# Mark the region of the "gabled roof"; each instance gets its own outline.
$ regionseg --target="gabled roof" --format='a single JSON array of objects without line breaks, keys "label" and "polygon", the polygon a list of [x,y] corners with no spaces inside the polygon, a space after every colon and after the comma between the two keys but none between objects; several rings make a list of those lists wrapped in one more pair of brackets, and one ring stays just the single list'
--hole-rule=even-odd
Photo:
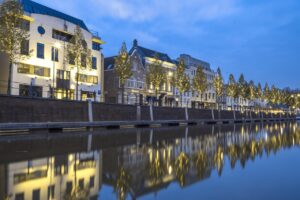
[{"label": "gabled roof", "polygon": [[20,2],[23,7],[25,13],[30,13],[46,15],[58,18],[69,22],[79,26],[83,29],[87,31],[89,31],[87,27],[83,21],[79,19],[63,13],[48,7],[35,2],[30,0],[20,0]]},{"label": "gabled roof", "polygon": [[104,70],[113,70],[114,68],[115,58],[118,56],[111,56],[113,57],[108,57],[104,59]]},{"label": "gabled roof", "polygon": [[140,55],[143,61],[144,64],[145,60],[145,56],[146,57],[154,58],[155,55],[157,55],[159,59],[159,60],[171,63],[175,63],[173,61],[167,54],[159,52],[159,51],[152,50],[138,45],[136,40],[134,40],[134,44],[130,51],[129,50],[129,54],[132,54],[135,49]]}]

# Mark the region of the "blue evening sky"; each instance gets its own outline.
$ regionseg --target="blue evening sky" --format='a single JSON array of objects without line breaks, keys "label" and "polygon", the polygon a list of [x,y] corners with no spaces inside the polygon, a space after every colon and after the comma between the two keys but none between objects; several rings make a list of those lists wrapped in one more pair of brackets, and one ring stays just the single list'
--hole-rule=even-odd
[{"label": "blue evening sky", "polygon": [[128,50],[132,45],[132,40],[136,37],[141,46],[167,53],[173,58],[177,58],[182,52],[209,62],[214,70],[220,65],[226,80],[230,72],[237,76],[243,72],[247,80],[252,79],[256,82],[275,84],[280,87],[290,86],[294,88],[300,88],[300,0],[294,0],[50,0],[36,0],[36,1],[84,20],[90,29],[97,31],[106,43],[103,47],[104,57],[113,55],[117,53],[123,41],[127,42]]}]

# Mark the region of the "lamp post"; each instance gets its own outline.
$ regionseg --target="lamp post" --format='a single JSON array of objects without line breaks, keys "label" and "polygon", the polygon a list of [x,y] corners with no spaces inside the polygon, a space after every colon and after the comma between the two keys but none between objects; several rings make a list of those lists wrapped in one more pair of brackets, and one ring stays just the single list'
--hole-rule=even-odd
[{"label": "lamp post", "polygon": [[56,54],[56,49],[57,51],[57,59],[58,57],[58,51],[61,47],[61,44],[59,42],[55,42],[52,50],[52,54],[53,66],[53,76],[52,80],[53,78],[52,83],[52,98],[54,98],[55,92],[54,90],[55,86],[55,73],[56,69],[55,71]]}]

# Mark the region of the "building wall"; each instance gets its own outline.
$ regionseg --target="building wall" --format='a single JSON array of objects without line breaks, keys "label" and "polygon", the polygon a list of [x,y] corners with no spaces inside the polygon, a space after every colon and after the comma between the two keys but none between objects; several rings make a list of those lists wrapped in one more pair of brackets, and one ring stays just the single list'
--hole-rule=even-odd
[{"label": "building wall", "polygon": [[[183,94],[182,105],[185,107],[199,107],[201,103],[202,104],[206,107],[213,107],[216,103],[216,99],[215,90],[213,86],[214,76],[215,78],[215,73],[214,71],[210,69],[210,67],[209,63],[207,63],[198,59],[196,59],[188,55],[180,55],[179,59],[183,59],[186,65],[186,69],[185,73],[189,76],[191,85],[191,90]],[[202,94],[200,94],[192,89],[193,82],[197,69],[199,65],[201,65],[205,74],[207,78],[208,86],[207,90]],[[179,95],[178,89],[175,95]]]},{"label": "building wall", "polygon": [[[32,14],[31,17],[35,20],[30,23],[30,34],[29,49],[31,52],[30,57],[23,57],[18,61],[22,63],[42,67],[50,69],[50,77],[43,77],[41,76],[18,73],[18,68],[19,64],[14,65],[13,70],[13,78],[12,95],[19,95],[20,84],[40,86],[43,88],[42,97],[50,97],[50,87],[53,87],[53,78],[54,80],[54,89],[56,86],[56,72],[58,69],[70,71],[70,89],[75,91],[76,85],[76,79],[77,67],[68,64],[68,62],[64,62],[67,53],[66,49],[67,42],[65,42],[52,38],[52,30],[54,29],[65,32],[64,27],[66,23],[67,27],[67,32],[73,35],[76,25],[51,16],[36,14]],[[100,51],[92,50],[92,56],[97,58],[97,69],[80,69],[79,73],[87,75],[98,76],[98,84],[94,84],[79,82],[79,90],[94,92],[96,93],[96,100],[100,102],[103,83],[103,57]],[[89,32],[83,29],[81,29],[89,49],[92,49],[92,41],[93,35]],[[59,54],[58,62],[53,62],[51,59],[51,55],[52,47],[59,45],[60,46],[58,56]],[[44,44],[44,59],[37,58],[37,43],[41,43]],[[45,30],[45,34],[41,35],[38,31],[38,26],[42,26]]]}]

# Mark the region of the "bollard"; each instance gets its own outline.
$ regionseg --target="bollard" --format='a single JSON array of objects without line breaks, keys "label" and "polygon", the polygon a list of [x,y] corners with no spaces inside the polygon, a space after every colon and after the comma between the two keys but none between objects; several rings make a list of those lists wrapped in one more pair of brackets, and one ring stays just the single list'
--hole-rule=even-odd
[{"label": "bollard", "polygon": [[88,100],[88,118],[89,122],[93,122],[93,110],[92,101],[90,100]]},{"label": "bollard", "polygon": [[137,107],[137,121],[140,121],[141,119],[141,107],[139,104]]},{"label": "bollard", "polygon": [[188,109],[186,106],[185,111],[185,118],[187,122],[189,120]]},{"label": "bollard", "polygon": [[212,115],[212,119],[215,120],[214,111],[215,110],[211,109]]},{"label": "bollard", "polygon": [[149,106],[150,112],[150,117],[151,121],[154,121],[153,112],[153,105],[151,105]]}]

